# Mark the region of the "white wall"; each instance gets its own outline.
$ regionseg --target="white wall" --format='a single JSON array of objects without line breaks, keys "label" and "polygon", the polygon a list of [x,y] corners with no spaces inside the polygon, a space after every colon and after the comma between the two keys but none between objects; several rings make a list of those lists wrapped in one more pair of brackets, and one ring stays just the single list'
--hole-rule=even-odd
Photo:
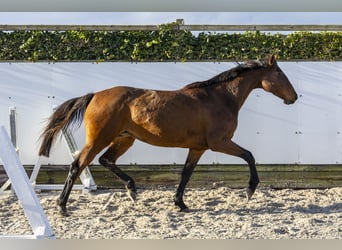
[{"label": "white wall", "polygon": [[[262,90],[253,91],[240,112],[238,128],[234,137],[234,141],[252,152],[258,163],[291,164],[295,163],[306,164],[331,164],[342,163],[342,62],[279,62],[280,66],[287,75],[300,96],[299,100],[294,105],[284,105],[282,100]],[[191,82],[207,79],[236,65],[232,63],[189,63],[182,63],[61,63],[52,64],[44,63],[0,63],[0,122],[9,130],[9,107],[15,106],[17,113],[17,128],[19,152],[23,164],[34,164],[39,146],[38,139],[44,125],[44,120],[50,115],[52,108],[70,98],[117,85],[126,85],[144,88],[163,89],[177,89]],[[145,164],[170,164],[175,163],[182,164],[185,160],[187,149],[158,148],[136,141],[133,147],[118,161],[122,164],[136,163]],[[53,164],[70,164],[70,158],[64,141],[60,140],[53,148],[51,157],[43,162]],[[207,151],[199,163],[211,163],[216,162],[224,164],[245,163],[240,159],[222,154]],[[83,145],[84,139],[82,126],[75,134],[79,146]]]}]

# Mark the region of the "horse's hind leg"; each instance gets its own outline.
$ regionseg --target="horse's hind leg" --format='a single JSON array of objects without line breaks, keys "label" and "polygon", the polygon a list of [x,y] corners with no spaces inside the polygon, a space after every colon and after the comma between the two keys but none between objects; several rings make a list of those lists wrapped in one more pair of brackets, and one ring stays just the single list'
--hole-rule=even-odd
[{"label": "horse's hind leg", "polygon": [[71,163],[68,175],[64,185],[64,187],[60,196],[57,200],[57,204],[58,204],[60,208],[60,212],[63,216],[67,216],[69,215],[66,208],[66,204],[68,200],[70,193],[75,181],[79,175],[79,158],[77,158]]},{"label": "horse's hind leg", "polygon": [[134,180],[119,168],[116,165],[116,160],[122,155],[133,145],[135,138],[131,136],[127,135],[120,135],[112,142],[107,150],[99,159],[100,164],[107,168],[117,175],[120,179],[126,183],[126,187],[128,196],[134,201],[136,198],[137,192]]},{"label": "horse's hind leg", "polygon": [[68,216],[68,213],[66,207],[67,202],[71,191],[74,184],[76,180],[85,168],[87,166],[88,166],[93,159],[95,157],[99,150],[95,151],[94,147],[87,145],[82,150],[79,156],[74,160],[70,166],[69,173],[65,182],[63,190],[58,199],[57,202],[60,208],[60,213],[64,216]]}]

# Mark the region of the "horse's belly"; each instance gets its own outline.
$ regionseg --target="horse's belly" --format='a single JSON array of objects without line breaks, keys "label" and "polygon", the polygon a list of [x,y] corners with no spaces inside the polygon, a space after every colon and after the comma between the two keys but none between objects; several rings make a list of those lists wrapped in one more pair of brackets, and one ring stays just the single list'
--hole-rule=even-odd
[{"label": "horse's belly", "polygon": [[207,145],[206,140],[203,134],[197,133],[191,130],[186,129],[186,130],[177,129],[173,129],[168,131],[157,129],[145,129],[141,128],[128,132],[137,139],[146,143],[157,146],[168,147],[192,148],[197,148],[206,149]]},{"label": "horse's belly", "polygon": [[168,94],[155,91],[146,91],[143,95],[131,102],[129,106],[130,110],[130,115],[129,132],[136,138],[147,143],[158,146],[171,147],[181,147],[185,148],[196,147],[204,148],[207,144],[206,143],[200,111],[202,109],[194,107],[193,103],[186,103],[190,99],[182,95]]}]

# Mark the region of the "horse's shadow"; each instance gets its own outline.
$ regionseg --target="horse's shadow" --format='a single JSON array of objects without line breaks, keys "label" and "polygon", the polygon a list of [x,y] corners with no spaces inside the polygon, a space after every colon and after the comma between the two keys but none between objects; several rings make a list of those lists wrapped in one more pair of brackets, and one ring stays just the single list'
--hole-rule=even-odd
[{"label": "horse's shadow", "polygon": [[[281,214],[287,212],[295,213],[312,214],[329,214],[342,213],[342,202],[336,203],[336,202],[326,206],[321,206],[313,204],[309,204],[305,206],[297,205],[290,207],[283,202],[268,202],[265,206],[256,208],[248,207],[247,201],[245,207],[233,209],[231,208],[226,208],[222,205],[226,204],[229,201],[215,198],[211,198],[205,200],[201,205],[195,206],[193,209],[190,203],[188,213],[202,213],[221,214],[219,215],[225,214],[229,215],[234,214],[242,216],[248,215],[252,215],[275,214]],[[157,209],[158,205],[158,198],[150,198],[142,201],[144,206],[148,207],[152,209]],[[86,203],[89,201],[85,198],[80,200],[75,200],[71,199],[70,205],[68,209],[70,212],[74,212],[78,209],[76,203]],[[116,212],[119,208],[121,204],[115,204],[115,199],[108,205],[107,210],[110,212]],[[174,206],[174,210],[179,212],[178,207]],[[170,208],[174,205],[170,202]]]},{"label": "horse's shadow", "polygon": [[[310,204],[304,207],[297,205],[293,207],[288,208],[282,203],[278,203],[274,202],[276,203],[271,203],[264,207],[256,208],[249,208],[247,207],[234,210],[232,209],[217,209],[214,207],[210,207],[195,209],[191,209],[190,212],[206,212],[204,211],[220,214],[235,214],[243,216],[244,215],[259,214],[263,215],[264,214],[281,214],[286,212],[297,213],[299,212],[305,214],[329,214],[342,213],[342,203],[336,203],[326,206],[321,206]],[[218,200],[217,204],[224,203],[219,201]]]}]

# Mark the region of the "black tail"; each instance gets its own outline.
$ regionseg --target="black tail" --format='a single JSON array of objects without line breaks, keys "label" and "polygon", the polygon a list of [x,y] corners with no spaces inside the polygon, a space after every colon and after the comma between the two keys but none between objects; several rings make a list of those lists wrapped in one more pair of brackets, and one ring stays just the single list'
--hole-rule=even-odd
[{"label": "black tail", "polygon": [[42,143],[39,150],[39,156],[43,155],[44,156],[49,157],[51,146],[54,140],[58,134],[61,130],[67,128],[73,124],[80,126],[82,122],[84,113],[89,103],[94,96],[93,92],[88,94],[81,97],[71,99],[65,102],[58,107],[54,112],[49,119],[48,124],[44,130],[40,138],[42,138]]}]

